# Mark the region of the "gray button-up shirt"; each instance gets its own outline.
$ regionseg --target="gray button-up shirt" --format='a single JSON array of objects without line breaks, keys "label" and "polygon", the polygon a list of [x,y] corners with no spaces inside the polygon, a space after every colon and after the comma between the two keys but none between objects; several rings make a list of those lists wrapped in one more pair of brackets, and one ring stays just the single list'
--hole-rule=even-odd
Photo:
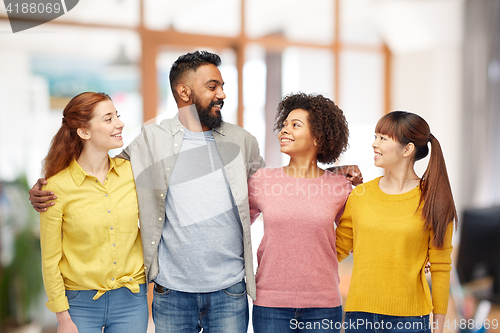
[{"label": "gray button-up shirt", "polygon": [[[184,134],[184,128],[177,117],[165,120],[158,124],[144,125],[141,134],[119,155],[131,161],[138,196],[141,233],[146,274],[148,283],[157,277],[159,271],[158,254],[158,248],[165,220],[165,203],[169,181],[180,149]],[[255,299],[256,292],[252,253],[247,181],[253,173],[264,166],[264,161],[260,155],[256,138],[239,126],[223,122],[222,126],[211,131],[213,135],[227,175],[232,195],[237,207],[243,231],[244,255],[247,291],[250,297]]]}]

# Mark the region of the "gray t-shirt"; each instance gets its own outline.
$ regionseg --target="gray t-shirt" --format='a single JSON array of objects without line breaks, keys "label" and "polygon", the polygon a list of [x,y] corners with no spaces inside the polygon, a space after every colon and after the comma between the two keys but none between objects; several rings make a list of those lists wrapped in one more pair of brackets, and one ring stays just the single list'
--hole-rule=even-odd
[{"label": "gray t-shirt", "polygon": [[242,228],[226,175],[224,166],[211,131],[195,133],[184,129],[184,137],[170,181],[165,204],[166,212],[166,219],[159,246],[159,274],[154,282],[170,289],[187,292],[211,292],[224,289],[244,279],[243,241]]}]

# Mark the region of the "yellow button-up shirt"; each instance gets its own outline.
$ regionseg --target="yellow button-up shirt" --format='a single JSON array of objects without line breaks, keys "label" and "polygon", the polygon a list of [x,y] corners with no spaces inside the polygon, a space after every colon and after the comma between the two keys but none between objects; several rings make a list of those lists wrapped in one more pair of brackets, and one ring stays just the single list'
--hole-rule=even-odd
[{"label": "yellow button-up shirt", "polygon": [[143,256],[140,232],[138,226],[138,205],[135,185],[130,162],[117,158],[110,158],[110,167],[103,185],[96,177],[88,175],[74,159],[69,167],[48,179],[48,185],[44,185],[44,190],[52,191],[57,195],[56,204],[40,214],[42,259],[42,265],[45,290],[48,297],[47,308],[55,313],[70,309],[64,290],[97,290],[95,300],[109,290],[126,287],[135,293],[139,292],[139,284],[145,283]]}]

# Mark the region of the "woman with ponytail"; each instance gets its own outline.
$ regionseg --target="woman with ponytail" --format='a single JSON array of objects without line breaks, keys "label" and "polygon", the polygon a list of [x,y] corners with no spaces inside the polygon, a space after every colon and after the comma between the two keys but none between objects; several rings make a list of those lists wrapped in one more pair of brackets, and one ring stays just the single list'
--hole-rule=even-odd
[{"label": "woman with ponytail", "polygon": [[138,203],[130,162],[108,157],[108,150],[123,146],[121,135],[124,125],[121,121],[109,96],[103,93],[84,92],[74,97],[64,109],[62,125],[53,139],[47,156],[44,161],[43,172],[48,184],[44,186],[44,190],[53,192],[57,197],[52,208],[40,214],[40,226],[43,274],[45,289],[48,298],[47,307],[57,315],[58,333],[146,332],[148,320],[147,299],[141,241],[138,225]]},{"label": "woman with ponytail", "polygon": [[[426,121],[414,113],[396,111],[385,115],[378,122],[375,129],[375,140],[373,144],[375,165],[384,169],[384,175],[355,188],[348,199],[336,233],[337,255],[339,262],[345,259],[352,250],[354,260],[352,276],[345,306],[345,322],[346,332],[372,332],[376,331],[399,332],[442,332],[448,305],[451,263],[452,235],[457,216],[444,159],[439,142],[432,134]],[[430,146],[430,154],[428,168],[420,179],[414,170],[414,163],[428,155]],[[426,262],[431,262],[432,294],[429,288],[425,275]],[[428,317],[433,311],[433,321]]]}]

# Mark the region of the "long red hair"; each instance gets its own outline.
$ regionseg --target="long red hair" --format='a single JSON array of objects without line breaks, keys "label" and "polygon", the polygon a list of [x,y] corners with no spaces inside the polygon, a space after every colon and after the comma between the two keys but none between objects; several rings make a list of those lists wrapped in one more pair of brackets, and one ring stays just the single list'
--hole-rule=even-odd
[{"label": "long red hair", "polygon": [[47,155],[42,163],[42,175],[47,179],[63,170],[69,166],[73,159],[77,159],[81,154],[83,147],[83,141],[77,133],[77,128],[88,128],[90,120],[92,119],[94,111],[98,103],[111,99],[106,93],[84,92],[72,98],[63,111],[63,118],[61,127],[53,138]]},{"label": "long red hair", "polygon": [[420,187],[421,191],[419,208],[423,202],[422,216],[424,219],[426,228],[431,227],[434,231],[434,237],[433,241],[436,246],[442,247],[448,223],[457,222],[458,220],[444,158],[439,142],[431,133],[430,128],[426,121],[421,117],[413,113],[401,111],[395,111],[387,114],[380,119],[376,126],[375,133],[387,135],[404,146],[412,142],[415,146],[414,162],[419,160],[427,156],[429,152],[428,144],[430,141],[431,153],[427,168],[420,181]]}]

